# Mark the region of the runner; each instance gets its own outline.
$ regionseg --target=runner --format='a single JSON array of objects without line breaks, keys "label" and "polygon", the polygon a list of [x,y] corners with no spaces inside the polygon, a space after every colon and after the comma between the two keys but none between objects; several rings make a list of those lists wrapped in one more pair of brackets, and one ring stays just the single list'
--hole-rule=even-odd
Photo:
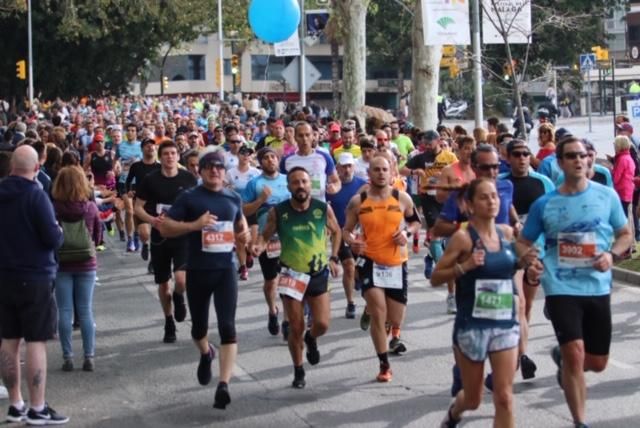
[{"label": "runner", "polygon": [[[311,197],[312,188],[311,177],[303,167],[293,167],[287,175],[288,188],[292,195],[291,199],[283,201],[269,210],[267,221],[253,254],[259,254],[276,232],[281,239],[282,247],[280,259],[282,270],[278,287],[290,324],[288,343],[294,367],[294,379],[291,385],[295,388],[304,388],[306,384],[302,357],[303,339],[307,350],[306,354],[307,360],[311,365],[319,364],[320,358],[316,339],[325,334],[329,326],[330,310],[330,296],[327,292],[329,272],[335,278],[339,272],[339,260],[337,255],[340,247],[340,230],[332,209],[325,203]],[[305,303],[309,305],[313,320],[311,327],[305,333],[304,310]],[[331,256],[327,259],[326,253],[327,243],[327,234],[331,234]]]},{"label": "runner", "polygon": [[[126,181],[131,165],[143,157],[141,147],[141,143],[137,139],[137,128],[135,124],[131,123],[127,125],[127,138],[119,144],[116,150],[116,158],[118,162],[120,174],[118,181],[118,190],[119,196],[123,199],[125,206],[125,226],[127,242],[126,247],[126,252],[133,252],[138,251],[139,242],[134,235],[133,200],[133,195],[128,192],[125,188]],[[124,242],[124,236],[121,230],[120,238]]]},{"label": "runner", "polygon": [[[258,150],[257,157],[263,174],[250,180],[242,195],[244,203],[243,212],[250,219],[249,223],[258,225],[258,233],[262,233],[266,223],[269,209],[290,197],[286,177],[278,172],[278,157],[276,151],[268,146]],[[275,336],[279,334],[280,330],[276,300],[277,294],[276,290],[280,268],[279,256],[281,251],[279,237],[273,236],[266,249],[258,254],[254,254],[258,258],[264,280],[263,290],[268,308],[268,331]],[[282,326],[283,336],[286,341],[288,332],[288,323],[285,318]],[[252,238],[253,248],[257,242],[258,234]]]},{"label": "runner", "polygon": [[[158,290],[158,295],[165,318],[163,343],[172,343],[176,341],[176,329],[174,321],[181,322],[186,319],[186,306],[184,301],[185,281],[185,271],[187,260],[187,239],[183,237],[171,239],[161,237],[158,227],[164,216],[181,192],[194,186],[198,183],[191,173],[183,169],[178,169],[178,151],[177,146],[172,140],[165,140],[158,148],[161,164],[160,170],[152,172],[143,178],[137,187],[135,206],[136,216],[146,223],[152,225],[151,238],[151,261]],[[170,283],[172,267],[174,274],[174,289],[172,294]]]},{"label": "runner", "polygon": [[242,214],[241,199],[236,193],[224,188],[225,171],[224,158],[220,151],[203,153],[199,167],[204,184],[182,193],[165,216],[161,216],[158,224],[160,233],[168,239],[186,235],[188,241],[186,285],[189,308],[192,319],[191,335],[200,353],[197,377],[201,385],[208,385],[212,379],[211,364],[215,356],[215,350],[208,340],[209,307],[213,298],[220,338],[220,357],[219,380],[213,404],[214,408],[223,409],[231,402],[228,387],[237,354],[237,344],[235,324],[235,317],[237,302],[237,275],[233,260],[233,248],[236,241],[246,245],[249,239],[249,230]]},{"label": "runner", "polygon": [[295,138],[298,145],[298,149],[296,153],[283,157],[280,164],[280,172],[284,174],[296,167],[302,167],[310,174],[312,187],[311,196],[321,201],[325,201],[326,194],[336,194],[340,189],[340,180],[336,171],[334,162],[330,155],[323,151],[313,149],[312,145],[313,133],[311,126],[306,122],[302,121],[297,123],[295,129]]},{"label": "runner", "polygon": [[542,234],[545,238],[546,253],[543,260],[545,269],[541,282],[546,296],[545,302],[559,345],[552,350],[552,358],[558,366],[557,379],[564,392],[575,426],[585,428],[586,385],[584,371],[602,372],[606,368],[610,348],[612,327],[610,297],[612,281],[611,266],[631,245],[632,238],[621,203],[614,190],[588,180],[586,175],[588,154],[583,142],[575,137],[563,138],[557,145],[556,152],[558,163],[565,176],[565,181],[557,190],[542,197],[533,204],[522,232],[518,240],[518,250],[527,251]]},{"label": "runner", "polygon": [[[392,343],[388,346],[386,341],[387,333],[385,327],[386,321],[395,326],[402,325],[406,309],[408,285],[407,277],[408,273],[407,263],[408,257],[407,243],[410,236],[419,230],[420,226],[410,195],[391,188],[391,166],[388,160],[379,154],[370,163],[369,173],[370,181],[370,189],[357,195],[351,199],[347,208],[343,239],[360,258],[357,264],[358,272],[371,321],[371,336],[380,364],[380,371],[377,377],[378,382],[389,382],[392,378],[392,373],[388,359],[388,349],[396,347],[396,343],[400,341],[398,332],[392,332]],[[354,230],[358,223],[362,228],[362,236]]]},{"label": "runner", "polygon": [[364,180],[369,180],[368,172],[369,164],[375,155],[376,151],[375,143],[368,136],[364,136],[359,138],[361,153],[361,157],[356,158],[356,161],[354,166],[355,170],[355,176]]},{"label": "runner", "polygon": [[[453,346],[456,363],[460,369],[463,388],[456,393],[455,398],[442,424],[444,428],[457,426],[464,411],[477,409],[482,401],[484,363],[488,355],[493,372],[494,386],[493,391],[495,411],[494,426],[515,427],[513,411],[512,386],[516,365],[519,330],[517,314],[518,296],[513,279],[517,262],[511,241],[514,232],[509,226],[496,224],[501,202],[494,180],[487,178],[480,178],[472,181],[464,193],[468,210],[472,213],[468,227],[454,233],[434,271],[431,280],[433,287],[451,280],[458,280],[458,292],[456,296],[458,308],[453,331]],[[532,251],[531,261],[535,260],[535,251]],[[537,264],[538,274],[542,268]],[[496,158],[496,173],[498,167]]]},{"label": "runner", "polygon": [[[511,169],[509,173],[499,175],[498,179],[507,179],[513,184],[513,204],[519,218],[519,223],[516,228],[516,233],[520,230],[526,219],[532,205],[537,199],[554,190],[554,185],[546,176],[533,172],[530,168],[531,153],[526,142],[515,138],[507,144],[507,158]],[[514,278],[518,293],[520,306],[518,311],[520,326],[519,363],[523,379],[530,379],[535,377],[536,365],[526,354],[528,340],[529,324],[531,317],[531,311],[539,285],[537,281],[532,282],[528,280],[529,274],[523,270],[518,270]],[[544,242],[538,242],[537,248],[542,253],[544,246]]]},{"label": "runner", "polygon": [[[327,196],[327,200],[334,212],[340,228],[344,227],[347,206],[352,197],[356,195],[363,186],[368,183],[364,180],[354,176],[354,156],[348,152],[342,152],[337,159],[337,169],[339,177],[341,181],[341,190],[335,194]],[[338,254],[343,270],[343,276],[342,281],[347,301],[347,306],[345,310],[345,317],[348,319],[354,319],[356,315],[356,307],[354,299],[355,273],[355,262],[353,254],[349,246],[342,240]],[[342,134],[344,138],[349,138],[347,135],[349,131]]]}]

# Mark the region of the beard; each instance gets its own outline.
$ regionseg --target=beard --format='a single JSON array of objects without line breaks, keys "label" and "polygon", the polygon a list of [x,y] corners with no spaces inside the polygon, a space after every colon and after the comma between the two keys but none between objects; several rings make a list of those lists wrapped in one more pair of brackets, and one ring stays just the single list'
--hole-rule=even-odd
[{"label": "beard", "polygon": [[310,198],[310,194],[304,190],[298,190],[292,195],[293,199],[300,203],[304,203],[305,202]]}]

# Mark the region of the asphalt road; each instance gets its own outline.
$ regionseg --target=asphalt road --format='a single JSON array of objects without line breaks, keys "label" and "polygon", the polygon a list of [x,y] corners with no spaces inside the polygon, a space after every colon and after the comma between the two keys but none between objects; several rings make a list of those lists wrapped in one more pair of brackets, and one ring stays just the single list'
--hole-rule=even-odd
[{"label": "asphalt road", "polygon": [[[318,340],[322,358],[319,365],[311,368],[306,362],[307,386],[303,391],[290,388],[293,372],[288,350],[282,338],[268,335],[266,309],[261,288],[260,272],[255,268],[251,271],[249,281],[241,282],[237,318],[239,356],[230,388],[232,403],[223,411],[212,408],[216,379],[206,388],[197,383],[195,371],[199,356],[190,339],[190,322],[179,324],[177,344],[162,344],[163,322],[152,279],[138,254],[124,254],[124,243],[109,241],[109,250],[100,254],[99,285],[95,294],[95,311],[97,327],[96,372],[62,372],[60,346],[55,340],[49,343],[48,401],[55,408],[71,417],[70,427],[180,427],[213,426],[254,427],[364,426],[371,427],[437,427],[443,417],[450,401],[451,366],[453,359],[450,340],[453,318],[445,313],[445,290],[431,288],[423,278],[421,257],[412,255],[408,315],[402,332],[409,352],[390,361],[395,375],[390,385],[375,383],[378,363],[368,334],[360,330],[357,320],[344,319],[345,300],[340,284],[334,280],[332,290],[332,322],[328,334]],[[640,426],[640,358],[639,354],[640,289],[615,283],[613,292],[614,334],[610,365],[602,375],[588,374],[588,421],[595,427]],[[555,368],[548,354],[555,342],[551,326],[542,315],[542,302],[539,298],[534,308],[529,355],[538,365],[537,378],[525,382],[517,375],[515,402],[517,427],[572,427],[568,410],[555,379]],[[493,409],[488,392],[480,409],[466,416],[462,427],[490,427]],[[75,355],[82,355],[80,335],[77,331],[74,336]],[[358,297],[358,319],[364,302]],[[215,327],[211,342],[219,343]],[[76,368],[82,365],[81,357],[76,357]],[[219,367],[215,361],[214,375]]]}]

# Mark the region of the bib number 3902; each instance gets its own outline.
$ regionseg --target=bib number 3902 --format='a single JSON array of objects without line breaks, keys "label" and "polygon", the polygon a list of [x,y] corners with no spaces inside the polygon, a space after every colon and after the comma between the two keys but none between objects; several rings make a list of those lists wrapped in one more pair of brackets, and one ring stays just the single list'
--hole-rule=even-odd
[{"label": "bib number 3902", "polygon": [[403,286],[402,281],[402,265],[394,266],[386,266],[373,263],[373,283],[375,287],[394,289],[402,289]]},{"label": "bib number 3902", "polygon": [[278,292],[279,294],[288,296],[298,301],[302,301],[310,280],[310,276],[304,273],[297,272],[290,269],[283,269],[280,274],[278,285]]},{"label": "bib number 3902", "polygon": [[591,267],[596,255],[596,241],[595,232],[562,232],[558,234],[558,259],[559,265],[567,267]]},{"label": "bib number 3902", "polygon": [[475,297],[472,316],[478,318],[496,320],[510,320],[513,316],[513,292],[511,280],[495,279],[496,280],[488,279],[481,280],[479,279],[475,281]]},{"label": "bib number 3902", "polygon": [[233,223],[229,221],[224,221],[222,222],[218,222],[213,226],[202,228],[202,251],[212,253],[220,253],[232,251],[235,245],[235,241],[233,229]]}]

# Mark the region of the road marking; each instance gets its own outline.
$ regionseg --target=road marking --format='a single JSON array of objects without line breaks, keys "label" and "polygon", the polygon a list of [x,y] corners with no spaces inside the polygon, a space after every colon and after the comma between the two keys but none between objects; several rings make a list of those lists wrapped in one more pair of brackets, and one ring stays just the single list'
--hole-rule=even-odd
[{"label": "road marking", "polygon": [[628,370],[632,370],[636,368],[632,365],[616,360],[612,358],[609,358],[609,363],[613,366],[621,369]]}]

